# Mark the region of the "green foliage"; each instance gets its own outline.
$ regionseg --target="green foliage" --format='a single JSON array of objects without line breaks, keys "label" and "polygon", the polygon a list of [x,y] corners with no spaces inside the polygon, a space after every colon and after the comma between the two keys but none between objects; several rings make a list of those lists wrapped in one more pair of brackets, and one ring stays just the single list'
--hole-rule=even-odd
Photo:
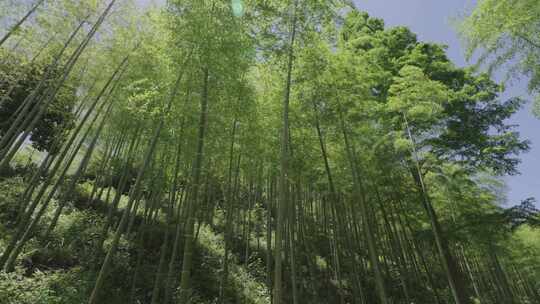
[{"label": "green foliage", "polygon": [[537,116],[538,117],[540,117],[540,95],[537,95],[535,99],[535,101],[533,105],[533,114]]},{"label": "green foliage", "polygon": [[[60,76],[59,71],[50,70],[54,67],[48,66],[41,62],[26,62],[22,56],[13,56],[13,54],[7,54],[5,50],[0,50],[0,93],[2,96],[2,101],[0,104],[0,134],[4,135],[15,120],[15,114],[29,95],[34,94],[37,96],[44,95],[47,85],[54,86],[56,79]],[[74,116],[72,113],[76,100],[74,88],[62,87],[48,108],[43,116],[38,122],[32,131],[30,139],[34,147],[41,151],[48,151],[55,152],[59,147],[66,132],[74,127]],[[38,90],[40,82],[46,76],[45,85]],[[35,99],[33,104],[28,108],[32,111],[35,107]],[[34,89],[39,91],[34,93]]]},{"label": "green foliage", "polygon": [[[513,235],[510,249],[512,254],[516,260],[515,261],[519,266],[523,267],[523,272],[531,274],[531,276],[536,277],[540,270],[536,266],[540,260],[540,250],[539,241],[540,235],[537,229],[527,225],[524,225],[519,227],[515,234]],[[536,282],[537,289],[539,284],[540,283]]]},{"label": "green foliage", "polygon": [[[217,288],[219,283],[215,280],[220,277],[220,265],[219,261],[224,253],[224,241],[221,235],[217,235],[207,226],[201,228],[199,236],[200,252],[200,257],[201,261],[199,261],[200,269],[195,270],[196,277],[193,284],[198,286],[197,291],[192,300],[195,303],[214,303],[219,300],[215,296],[218,292]],[[231,266],[229,280],[226,284],[227,294],[226,303],[235,303],[241,299],[247,303],[254,304],[261,304],[269,302],[266,288],[260,279],[253,275],[255,273],[264,273],[262,260],[254,261],[248,265],[242,265],[238,260],[236,256],[233,256],[233,262]]]},{"label": "green foliage", "polygon": [[538,63],[540,59],[540,41],[537,34],[538,25],[540,21],[540,4],[534,0],[521,0],[517,1],[503,0],[482,0],[460,24],[459,29],[468,47],[468,54],[471,58],[477,50],[480,54],[478,65],[487,64],[490,72],[503,66],[510,66],[508,77],[516,77],[521,74],[529,78],[529,90],[536,95],[540,90],[540,67]]},{"label": "green foliage", "polygon": [[424,124],[432,125],[436,121],[440,120],[440,114],[442,111],[442,103],[448,100],[448,94],[443,84],[429,79],[420,68],[413,66],[405,66],[399,71],[399,76],[389,90],[389,95],[388,106],[391,111],[395,111],[404,115],[414,124],[416,128],[420,128]]},{"label": "green foliage", "polygon": [[[501,100],[502,87],[494,82],[486,74],[474,75],[470,69],[457,68],[448,60],[443,46],[416,41],[416,36],[405,28],[395,28],[385,29],[382,21],[370,18],[367,14],[352,12],[346,16],[342,43],[345,48],[352,50],[360,62],[368,67],[358,72],[364,79],[355,83],[367,84],[363,94],[367,98],[371,98],[388,105],[373,113],[376,120],[385,117],[384,112],[391,112],[391,121],[398,130],[403,130],[403,122],[402,111],[407,109],[412,131],[420,147],[428,146],[437,159],[459,162],[472,170],[489,169],[501,174],[515,174],[519,160],[515,156],[529,148],[529,143],[519,138],[519,134],[505,121],[523,106],[523,100],[516,98]],[[351,70],[351,63],[339,66],[338,71]],[[338,74],[333,72],[331,77],[335,79]],[[364,41],[359,45],[357,39]]]},{"label": "green foliage", "polygon": [[5,248],[5,243],[13,228],[15,227],[17,218],[20,213],[20,196],[24,190],[24,183],[21,177],[16,177],[18,178],[0,179],[0,248]]},{"label": "green foliage", "polygon": [[37,271],[30,277],[25,275],[22,269],[18,269],[16,272],[8,273],[0,272],[0,303],[5,304],[71,304],[80,303],[85,301],[84,287],[88,288],[88,282],[81,282],[82,274],[80,270],[76,269],[65,271],[49,271],[45,272]]},{"label": "green foliage", "polygon": [[[530,147],[507,121],[524,104],[520,98],[500,99],[504,88],[486,75],[455,66],[447,57],[445,46],[422,42],[406,27],[386,28],[383,21],[349,7],[347,1],[299,0],[245,1],[171,0],[163,10],[136,11],[132,1],[120,1],[76,64],[56,101],[43,132],[32,130],[42,147],[72,132],[76,139],[33,185],[28,184],[36,168],[27,154],[17,153],[16,165],[0,182],[0,253],[13,236],[22,245],[15,272],[0,274],[0,298],[22,303],[85,303],[92,292],[100,303],[163,303],[168,293],[173,301],[188,292],[191,303],[269,303],[276,254],[282,255],[282,303],[323,303],[382,302],[435,303],[453,302],[448,277],[463,272],[464,292],[473,295],[479,283],[483,302],[496,303],[503,288],[516,290],[523,303],[535,297],[520,284],[538,279],[536,242],[538,215],[531,199],[506,209],[502,175],[517,173],[518,155]],[[91,11],[90,24],[106,2],[56,1],[42,10],[70,17],[37,17],[28,24],[28,39],[20,45],[28,54],[16,55],[9,49],[2,50],[2,94],[14,82],[16,94],[0,106],[13,110],[32,90],[63,42],[54,40],[35,63],[26,62],[48,30],[63,37]],[[86,113],[101,92],[97,108],[77,134],[73,133],[74,104],[81,105],[80,113]],[[26,241],[15,235],[17,227],[29,229],[21,210],[35,202],[36,209],[26,215],[37,222]],[[81,177],[71,176],[87,153],[94,135],[97,144]],[[460,271],[453,275],[439,258],[441,254],[455,258]],[[114,68],[128,55],[127,62],[108,87],[104,88]],[[58,190],[47,202],[37,195],[42,186],[46,197],[58,181]],[[85,25],[67,50],[70,54],[89,28]],[[63,71],[54,71],[43,87],[50,88]],[[34,193],[28,202],[20,199],[27,186]],[[180,273],[189,290],[177,288]],[[280,160],[281,143],[287,143],[287,154]],[[289,104],[286,116],[282,106],[285,92]],[[289,190],[289,198],[282,204],[283,186]],[[290,132],[281,131],[287,116]],[[276,233],[280,221],[284,234]],[[387,289],[387,296],[380,296],[380,289]],[[188,251],[192,235],[196,243]],[[37,147],[50,153],[58,150]],[[283,252],[276,252],[280,240]],[[63,168],[69,175],[60,178]]]}]

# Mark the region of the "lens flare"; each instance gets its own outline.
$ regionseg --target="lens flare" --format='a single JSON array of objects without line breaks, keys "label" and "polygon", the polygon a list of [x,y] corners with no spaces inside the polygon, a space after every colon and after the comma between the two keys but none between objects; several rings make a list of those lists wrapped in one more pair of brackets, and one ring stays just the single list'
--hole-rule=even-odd
[{"label": "lens flare", "polygon": [[244,13],[244,6],[242,2],[242,0],[232,0],[232,6],[233,14],[237,17],[242,17]]}]

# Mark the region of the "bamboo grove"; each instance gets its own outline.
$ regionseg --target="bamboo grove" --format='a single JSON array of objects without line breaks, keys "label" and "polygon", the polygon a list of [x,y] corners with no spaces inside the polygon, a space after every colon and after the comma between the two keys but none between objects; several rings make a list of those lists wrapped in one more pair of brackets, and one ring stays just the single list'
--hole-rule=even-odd
[{"label": "bamboo grove", "polygon": [[[446,57],[444,46],[420,41],[407,27],[385,27],[384,21],[370,16],[344,0],[170,0],[162,5],[141,8],[138,0],[38,0],[1,3],[0,190],[0,303],[342,303],[540,303],[540,249],[537,244],[539,218],[532,197],[505,209],[503,176],[517,174],[519,155],[530,147],[507,121],[525,102],[518,98],[503,99],[503,86],[471,68],[458,68]],[[44,280],[54,281],[41,290]]]}]

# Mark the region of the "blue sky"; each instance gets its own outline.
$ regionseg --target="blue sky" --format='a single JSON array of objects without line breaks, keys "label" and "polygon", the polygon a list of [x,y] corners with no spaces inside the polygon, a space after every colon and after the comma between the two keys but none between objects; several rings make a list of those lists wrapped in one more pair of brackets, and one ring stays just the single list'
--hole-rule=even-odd
[{"label": "blue sky", "polygon": [[[477,1],[471,0],[353,0],[359,9],[367,11],[370,15],[384,19],[387,26],[405,25],[418,35],[419,40],[441,43],[448,45],[448,54],[452,61],[461,67],[467,64],[464,55],[464,49],[454,28],[451,23],[466,11],[474,6]],[[535,197],[540,200],[540,120],[536,119],[531,113],[529,104],[511,119],[510,123],[520,125],[517,129],[523,137],[530,140],[532,148],[527,154],[522,155],[522,164],[518,167],[522,174],[517,176],[505,177],[509,190],[508,195],[509,203],[516,203],[528,197]],[[506,84],[507,90],[503,97],[519,96],[529,99],[526,87],[527,79],[520,79]],[[502,72],[494,76],[499,80],[504,79]]]},{"label": "blue sky", "polygon": [[[402,25],[407,26],[418,35],[420,40],[444,44],[448,46],[448,54],[451,60],[459,66],[467,65],[464,55],[464,49],[452,24],[452,20],[456,20],[461,15],[476,4],[476,0],[353,0],[359,9],[367,11],[370,15],[384,19],[387,26],[395,26]],[[514,204],[528,197],[537,197],[540,201],[540,121],[530,114],[530,104],[529,104],[511,119],[509,123],[520,125],[517,129],[523,137],[531,141],[531,151],[521,156],[523,163],[518,167],[522,175],[505,177],[509,189],[508,198],[510,204]],[[503,97],[520,96],[530,100],[526,88],[526,79],[512,81],[506,84],[507,90]],[[137,0],[141,3],[147,3],[152,2],[163,3],[163,0]],[[499,80],[503,80],[502,72],[494,76]]]}]

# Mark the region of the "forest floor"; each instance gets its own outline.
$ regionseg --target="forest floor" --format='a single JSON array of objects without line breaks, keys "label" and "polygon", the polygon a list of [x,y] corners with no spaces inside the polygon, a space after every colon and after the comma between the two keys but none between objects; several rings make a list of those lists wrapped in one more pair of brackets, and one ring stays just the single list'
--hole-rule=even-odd
[{"label": "forest floor", "polygon": [[[58,202],[54,201],[35,232],[35,236],[26,246],[17,263],[16,270],[11,273],[0,272],[0,304],[20,304],[83,303],[87,301],[94,284],[100,265],[100,257],[106,252],[112,238],[112,233],[110,228],[102,250],[96,250],[96,242],[103,228],[108,209],[106,203],[101,200],[88,201],[92,184],[88,181],[77,187],[76,197],[67,207],[53,233],[47,239],[43,234]],[[156,276],[165,229],[174,229],[166,225],[164,219],[158,217],[156,225],[147,225],[143,246],[139,246],[141,240],[126,234],[122,239],[110,273],[106,280],[103,296],[107,303],[146,303],[150,300]],[[216,303],[219,295],[222,259],[224,254],[224,241],[219,226],[204,224],[199,227],[197,246],[194,254],[193,283],[193,303]],[[246,245],[238,243],[231,256],[228,280],[224,293],[225,303],[270,303],[265,283],[266,277],[262,257],[257,252],[257,248],[249,249],[252,253],[247,262],[236,249],[242,252]],[[3,252],[7,243],[13,235],[20,212],[19,197],[24,191],[26,183],[24,172],[16,170],[0,178],[0,252]],[[178,256],[173,280],[179,280],[181,260]],[[135,221],[132,232],[142,228],[142,218],[140,214]],[[119,209],[114,216],[117,222],[126,197],[122,197]],[[139,265],[137,259],[141,258]]]}]

